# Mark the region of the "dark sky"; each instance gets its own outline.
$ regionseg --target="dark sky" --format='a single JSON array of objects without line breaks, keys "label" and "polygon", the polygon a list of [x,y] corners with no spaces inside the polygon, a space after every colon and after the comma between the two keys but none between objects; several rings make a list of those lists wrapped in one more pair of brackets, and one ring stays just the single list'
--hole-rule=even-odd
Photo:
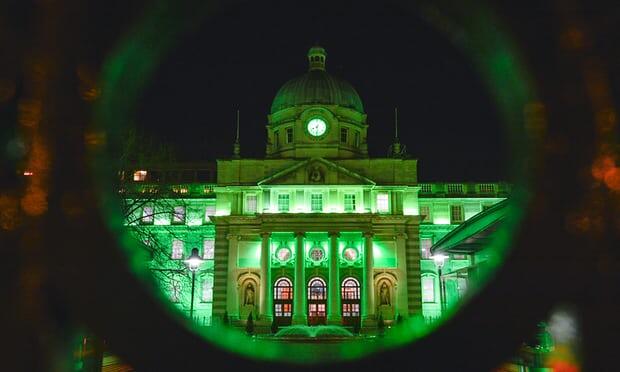
[{"label": "dark sky", "polygon": [[467,56],[421,17],[396,8],[364,8],[357,2],[333,4],[313,2],[305,7],[287,2],[262,3],[253,2],[236,9],[225,9],[206,20],[200,28],[180,38],[171,52],[162,62],[144,96],[137,117],[138,126],[148,134],[173,146],[181,160],[205,160],[229,157],[232,151],[236,110],[241,109],[241,149],[243,157],[264,157],[267,116],[275,93],[286,81],[307,71],[306,51],[317,41],[328,51],[327,71],[350,82],[361,96],[370,126],[368,133],[369,150],[372,157],[384,157],[393,137],[394,107],[398,107],[400,137],[411,156],[419,159],[419,179],[429,181],[478,181],[507,179],[505,145],[502,135],[501,124],[493,99]]}]

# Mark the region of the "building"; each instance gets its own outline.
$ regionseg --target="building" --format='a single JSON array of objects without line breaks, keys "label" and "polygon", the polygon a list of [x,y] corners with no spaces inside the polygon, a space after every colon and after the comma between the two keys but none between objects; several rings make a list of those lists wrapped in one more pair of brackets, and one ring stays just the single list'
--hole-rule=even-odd
[{"label": "building", "polygon": [[[462,223],[509,196],[510,186],[504,183],[420,183],[417,177],[417,160],[409,158],[396,137],[387,158],[369,158],[367,130],[370,126],[360,97],[350,84],[326,72],[327,53],[320,47],[312,47],[308,53],[309,68],[306,73],[285,83],[276,94],[267,121],[266,157],[259,159],[241,158],[238,137],[231,158],[218,160],[215,167],[209,164],[142,164],[123,172],[127,225],[151,252],[150,267],[158,275],[162,288],[183,311],[187,311],[202,324],[209,324],[214,319],[228,318],[238,325],[251,316],[259,324],[351,324],[360,321],[363,327],[373,327],[380,316],[386,322],[417,315],[431,319],[439,316],[442,310],[456,302],[467,286],[467,271],[461,269],[471,265],[472,255],[450,254],[436,261],[431,258],[431,246]],[[196,247],[205,261],[191,280],[182,263]],[[441,269],[459,274],[446,276],[440,285]]]}]

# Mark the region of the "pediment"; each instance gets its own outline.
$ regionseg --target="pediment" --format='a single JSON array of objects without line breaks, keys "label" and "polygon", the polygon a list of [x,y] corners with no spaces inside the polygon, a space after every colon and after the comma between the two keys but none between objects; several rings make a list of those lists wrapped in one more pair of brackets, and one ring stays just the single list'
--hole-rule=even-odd
[{"label": "pediment", "polygon": [[311,158],[284,169],[258,182],[258,185],[315,185],[328,184],[332,185],[336,184],[347,185],[375,185],[375,182],[356,172],[352,171],[333,162],[322,158]]}]

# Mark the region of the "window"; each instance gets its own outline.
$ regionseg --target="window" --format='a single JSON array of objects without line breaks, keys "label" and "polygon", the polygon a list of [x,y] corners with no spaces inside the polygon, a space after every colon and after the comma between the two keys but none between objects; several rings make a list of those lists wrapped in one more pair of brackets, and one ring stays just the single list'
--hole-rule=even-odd
[{"label": "window", "polygon": [[290,202],[290,198],[289,194],[278,194],[278,211],[281,212],[288,212],[289,210]]},{"label": "window", "polygon": [[248,194],[250,195],[246,195],[246,199],[245,208],[247,213],[251,213],[252,214],[257,212],[257,196],[254,194]]},{"label": "window", "polygon": [[356,208],[355,201],[355,194],[345,194],[344,197],[344,211],[347,212],[354,212]]},{"label": "window", "polygon": [[286,278],[279,278],[276,282],[274,288],[274,313],[275,317],[291,317],[292,313],[293,288],[290,280]]},{"label": "window", "polygon": [[432,238],[421,238],[420,240],[421,258],[424,259],[431,259],[431,253],[430,249],[432,246]]},{"label": "window", "polygon": [[210,238],[208,238],[203,240],[203,259],[208,260],[214,259],[214,240]]},{"label": "window", "polygon": [[323,195],[321,194],[311,194],[311,211],[314,212],[322,212],[323,210]]},{"label": "window", "polygon": [[341,128],[340,133],[340,142],[346,144],[348,141],[348,129],[346,128]]},{"label": "window", "polygon": [[178,207],[174,207],[172,222],[176,224],[180,224],[185,222],[185,207],[181,206],[176,206]]},{"label": "window", "polygon": [[448,184],[447,187],[447,192],[453,194],[459,194],[463,193],[463,185],[461,184]]},{"label": "window", "polygon": [[452,259],[457,260],[463,260],[467,259],[467,255],[463,254],[453,254],[452,257]]},{"label": "window", "polygon": [[386,193],[378,193],[377,196],[377,211],[380,213],[385,213],[389,211],[389,205],[388,194]]},{"label": "window", "polygon": [[205,211],[205,222],[207,223],[212,222],[211,217],[212,215],[213,217],[216,213],[216,206],[214,205],[207,205]]},{"label": "window", "polygon": [[422,222],[430,223],[431,221],[430,210],[430,206],[420,206],[420,216],[422,216]]},{"label": "window", "polygon": [[279,131],[277,130],[275,131],[274,132],[274,144],[276,148],[279,147]]},{"label": "window", "polygon": [[450,208],[450,214],[451,224],[462,223],[464,219],[463,218],[463,207],[460,205],[451,205]]},{"label": "window", "polygon": [[276,257],[281,263],[285,263],[291,259],[292,255],[291,251],[288,247],[284,246],[277,248],[276,255]]},{"label": "window", "polygon": [[348,278],[343,281],[341,291],[342,299],[349,300],[360,300],[360,287],[359,283],[356,279],[352,278]]},{"label": "window", "polygon": [[346,261],[351,263],[356,261],[359,257],[359,254],[356,248],[352,247],[348,247],[344,249],[343,253],[343,257]]},{"label": "window", "polygon": [[354,140],[355,147],[360,147],[360,134],[357,130],[355,133]]},{"label": "window", "polygon": [[204,279],[202,285],[202,291],[201,302],[212,302],[213,300],[213,277],[210,273],[204,277]]},{"label": "window", "polygon": [[286,127],[286,143],[293,143],[293,129],[292,127],[288,127],[287,129]]},{"label": "window", "polygon": [[182,240],[178,239],[173,239],[172,244],[172,251],[171,258],[174,259],[181,259],[183,258],[183,254],[184,244]]},{"label": "window", "polygon": [[133,173],[133,180],[136,182],[142,182],[146,180],[147,175],[147,171],[145,170],[138,170]]},{"label": "window", "polygon": [[154,208],[151,206],[146,206],[142,208],[142,214],[141,223],[146,224],[153,224],[154,220]]},{"label": "window", "polygon": [[430,276],[423,276],[421,280],[422,284],[422,301],[425,302],[435,302],[435,281],[434,277]]}]

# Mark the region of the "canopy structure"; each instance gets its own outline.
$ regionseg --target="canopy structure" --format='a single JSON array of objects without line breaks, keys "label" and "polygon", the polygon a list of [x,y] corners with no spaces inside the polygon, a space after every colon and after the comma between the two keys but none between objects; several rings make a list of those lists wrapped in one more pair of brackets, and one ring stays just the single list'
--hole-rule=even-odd
[{"label": "canopy structure", "polygon": [[472,217],[442,238],[433,245],[430,250],[433,255],[443,253],[469,254],[473,254],[488,246],[490,240],[495,232],[501,225],[508,210],[508,199],[494,205],[488,209]]}]

